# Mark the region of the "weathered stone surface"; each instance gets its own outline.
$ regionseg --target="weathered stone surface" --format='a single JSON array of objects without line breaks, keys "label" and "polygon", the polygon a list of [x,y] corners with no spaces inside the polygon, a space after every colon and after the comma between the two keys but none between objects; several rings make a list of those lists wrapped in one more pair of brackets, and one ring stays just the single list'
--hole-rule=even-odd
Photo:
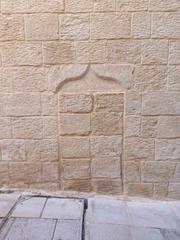
[{"label": "weathered stone surface", "polygon": [[26,160],[31,162],[36,161],[40,161],[41,159],[41,152],[39,140],[26,140],[25,143],[26,159]]},{"label": "weathered stone surface", "polygon": [[17,15],[1,15],[0,18],[0,41],[7,41],[12,40],[10,41],[19,40],[24,40],[24,21],[23,16]]},{"label": "weathered stone surface", "polygon": [[42,55],[41,44],[39,43],[22,42],[19,42],[15,43],[6,43],[2,44],[2,61],[4,65],[9,66],[13,66],[17,65],[21,66],[28,65],[34,65],[32,66],[40,65],[42,62]]},{"label": "weathered stone surface", "polygon": [[64,179],[89,179],[90,177],[90,161],[88,160],[79,159],[81,160],[72,159],[74,160],[64,160],[62,166],[63,164],[63,175]]},{"label": "weathered stone surface", "polygon": [[138,38],[149,38],[150,36],[151,29],[150,26],[150,14],[146,13],[135,13],[133,14],[132,25],[132,31],[133,37]]},{"label": "weathered stone surface", "polygon": [[9,179],[8,173],[9,167],[8,163],[0,163],[0,186],[2,187],[3,184],[7,184],[7,183]]},{"label": "weathered stone surface", "polygon": [[123,168],[124,182],[127,183],[131,183],[140,182],[140,170],[141,172],[140,166],[140,162],[132,161],[127,161],[123,163]]},{"label": "weathered stone surface", "polygon": [[56,139],[58,135],[58,122],[57,117],[44,117],[43,120],[43,137],[46,139]]},{"label": "weathered stone surface", "polygon": [[142,181],[145,182],[151,183],[156,182],[167,182],[171,179],[173,175],[175,170],[176,164],[171,162],[161,162],[153,161],[151,162],[146,162],[142,163],[142,171],[141,169],[142,175]]},{"label": "weathered stone surface", "polygon": [[168,73],[167,81],[168,83],[168,90],[173,91],[180,91],[180,66],[169,66]]},{"label": "weathered stone surface", "polygon": [[176,166],[176,167],[173,178],[170,180],[173,182],[179,182],[180,180],[180,165],[178,162]]},{"label": "weathered stone surface", "polygon": [[12,92],[12,75],[14,75],[14,71],[9,69],[8,67],[8,69],[0,68],[0,76],[1,74],[0,83],[0,92],[5,93]]},{"label": "weathered stone surface", "polygon": [[57,163],[43,163],[42,168],[42,180],[43,184],[45,182],[57,182],[59,179],[59,164]]},{"label": "weathered stone surface", "polygon": [[90,132],[90,115],[88,114],[61,114],[60,117],[60,134],[63,135],[88,135]]},{"label": "weathered stone surface", "polygon": [[147,197],[152,197],[153,193],[153,185],[150,183],[128,183],[130,184],[125,184],[125,193],[131,196],[138,196],[136,195]]},{"label": "weathered stone surface", "polygon": [[145,139],[137,137],[127,137],[125,141],[125,160],[153,160],[154,156],[154,140],[152,139]]},{"label": "weathered stone surface", "polygon": [[11,119],[9,118],[0,118],[0,139],[4,139],[3,138],[7,139],[12,137],[11,130]]},{"label": "weathered stone surface", "polygon": [[98,1],[94,2],[94,11],[97,12],[106,12],[115,11],[116,9],[116,4],[115,0],[96,0]]},{"label": "weathered stone surface", "polygon": [[93,0],[87,0],[85,5],[83,0],[66,0],[65,11],[68,12],[76,13],[81,12],[91,12],[93,9],[93,4],[94,4]]},{"label": "weathered stone surface", "polygon": [[160,138],[180,138],[180,116],[167,116],[169,117],[164,116],[159,118],[158,132],[157,137]]},{"label": "weathered stone surface", "polygon": [[72,191],[85,192],[89,192],[93,189],[91,189],[91,185],[90,181],[85,179],[86,180],[79,180],[75,179],[77,180],[69,180],[63,181],[63,190]]},{"label": "weathered stone surface", "polygon": [[169,63],[172,64],[180,64],[180,42],[178,41],[172,41],[171,43],[170,41],[170,46],[169,59]]},{"label": "weathered stone surface", "polygon": [[142,102],[141,98],[142,98],[141,94],[135,91],[128,91],[126,94],[125,107],[125,111],[126,115],[131,115],[140,114],[141,112],[141,106]]},{"label": "weathered stone surface", "polygon": [[159,38],[179,38],[180,36],[180,14],[178,13],[154,13],[152,16],[152,37]]},{"label": "weathered stone surface", "polygon": [[41,95],[41,99],[42,115],[48,116],[51,115],[57,115],[57,108],[58,102],[57,95],[56,95],[52,93],[48,92],[46,93],[42,93]]},{"label": "weathered stone surface", "polygon": [[58,161],[58,141],[53,139],[45,139],[40,141],[40,155],[41,161],[45,161],[49,162],[54,161]]},{"label": "weathered stone surface", "polygon": [[92,107],[93,100],[91,95],[87,94],[66,94],[64,95],[60,94],[59,97],[59,108],[60,112],[65,113],[86,113],[91,111],[93,106]]},{"label": "weathered stone surface", "polygon": [[140,136],[141,122],[141,121],[140,117],[134,116],[129,116],[125,118],[125,128],[124,126],[125,135],[129,137],[136,137]]},{"label": "weathered stone surface", "polygon": [[168,193],[168,197],[172,198],[176,198],[179,199],[180,197],[180,183],[171,183],[169,184]]},{"label": "weathered stone surface", "polygon": [[152,115],[150,116],[157,115],[180,115],[180,94],[176,92],[150,92],[152,93],[147,93],[143,94],[143,115]]},{"label": "weathered stone surface", "polygon": [[56,14],[30,14],[25,16],[26,37],[27,39],[28,40],[57,40],[58,38],[58,30],[59,32],[58,25],[58,15]]},{"label": "weathered stone surface", "polygon": [[180,140],[178,139],[157,139],[155,142],[155,160],[180,160]]},{"label": "weathered stone surface", "polygon": [[145,64],[167,64],[168,60],[168,41],[166,40],[144,40],[142,44],[142,63]]},{"label": "weathered stone surface", "polygon": [[15,0],[10,0],[7,2],[6,0],[2,0],[1,3],[1,8],[2,12],[7,13],[23,13],[28,11],[29,1],[27,0],[20,0],[17,2],[13,1]]},{"label": "weathered stone surface", "polygon": [[92,183],[92,188],[94,192],[102,194],[121,194],[122,192],[122,184],[121,180],[115,179],[117,180],[93,180]]},{"label": "weathered stone surface", "polygon": [[163,198],[167,197],[168,191],[168,184],[166,183],[155,183],[154,186],[154,194],[153,192],[154,196],[154,197],[159,198]]},{"label": "weathered stone surface", "polygon": [[147,138],[155,137],[157,136],[158,126],[158,118],[156,117],[150,117],[146,116],[148,117],[142,117],[141,124],[141,136]]},{"label": "weathered stone surface", "polygon": [[78,15],[64,15],[60,16],[60,38],[64,40],[85,40],[89,39],[90,33],[90,20],[89,15],[84,14]]},{"label": "weathered stone surface", "polygon": [[120,11],[140,11],[147,10],[148,8],[148,0],[117,0],[117,10]]},{"label": "weathered stone surface", "polygon": [[173,0],[170,2],[167,0],[150,0],[150,7],[149,7],[151,11],[176,11],[180,9],[179,3],[178,0]]},{"label": "weathered stone surface", "polygon": [[[121,38],[125,38],[130,37],[130,25],[131,19],[130,15],[125,13],[121,14],[105,14],[101,13],[103,14],[96,14],[92,15],[91,21],[91,35],[92,39],[106,39]],[[109,19],[111,19],[111,23],[110,25]],[[111,24],[111,28],[110,26]]]},{"label": "weathered stone surface", "polygon": [[90,155],[89,150],[89,139],[86,137],[61,137],[61,141],[60,142],[61,146],[61,150],[62,158],[89,158]]}]

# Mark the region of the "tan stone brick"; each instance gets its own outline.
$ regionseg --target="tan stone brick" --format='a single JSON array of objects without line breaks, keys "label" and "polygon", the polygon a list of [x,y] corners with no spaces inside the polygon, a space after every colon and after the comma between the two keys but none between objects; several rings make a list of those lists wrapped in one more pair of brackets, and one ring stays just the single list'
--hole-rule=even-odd
[{"label": "tan stone brick", "polygon": [[91,183],[90,181],[85,179],[86,180],[71,180],[63,181],[63,190],[71,191],[84,192],[90,192],[91,190]]},{"label": "tan stone brick", "polygon": [[141,45],[139,41],[135,40],[112,40],[107,42],[107,61],[110,63],[133,63],[131,64],[140,63],[141,61]]},{"label": "tan stone brick", "polygon": [[164,183],[169,181],[172,177],[175,170],[176,164],[171,162],[161,162],[154,161],[152,162],[146,162],[142,163],[141,171],[142,173],[142,181],[144,182],[153,183],[162,182]]},{"label": "tan stone brick", "polygon": [[29,163],[10,163],[9,168],[9,175],[11,182],[15,182],[15,183],[19,182],[23,182],[24,184],[29,183],[33,183],[40,182],[41,180],[41,164]]},{"label": "tan stone brick", "polygon": [[122,137],[120,136],[98,136],[96,137],[91,137],[91,155],[93,158],[106,157],[120,157],[122,152]]},{"label": "tan stone brick", "polygon": [[125,118],[125,127],[124,132],[125,130],[125,135],[129,137],[136,137],[140,136],[141,120],[141,118],[137,116],[129,116]]},{"label": "tan stone brick", "polygon": [[57,182],[59,177],[59,164],[57,163],[43,163],[42,166],[42,182]]},{"label": "tan stone brick", "polygon": [[89,149],[89,141],[88,137],[62,137],[60,143],[61,154],[62,158],[89,158],[90,154]]},{"label": "tan stone brick", "polygon": [[180,197],[180,183],[170,183],[168,189],[168,197],[171,198],[176,199],[174,198],[179,199]]},{"label": "tan stone brick", "polygon": [[84,0],[66,0],[65,9],[66,12],[78,13],[79,12],[89,12],[93,11],[94,1],[92,0],[87,0],[85,3]]},{"label": "tan stone brick", "polygon": [[157,139],[155,142],[155,160],[171,160],[169,161],[175,160],[179,161],[180,159],[180,140],[178,139]]},{"label": "tan stone brick", "polygon": [[74,62],[75,58],[75,51],[74,44],[71,42],[49,42],[43,44],[44,63],[47,64],[51,65],[55,64],[70,63]]},{"label": "tan stone brick", "polygon": [[5,108],[5,115],[10,116],[23,116],[40,115],[40,95],[35,93],[17,93],[13,94],[6,94],[4,97],[4,102],[3,102],[5,105],[4,110]]},{"label": "tan stone brick", "polygon": [[159,198],[163,198],[167,197],[168,191],[168,184],[164,183],[155,183],[154,186],[154,197]]},{"label": "tan stone brick", "polygon": [[126,115],[140,114],[141,112],[141,94],[137,92],[133,91],[129,91],[126,93],[125,110]]},{"label": "tan stone brick", "polygon": [[92,159],[91,168],[91,174],[93,178],[120,178],[121,174],[120,157],[99,157]]},{"label": "tan stone brick", "polygon": [[94,11],[97,12],[106,12],[115,11],[116,9],[116,4],[115,0],[96,0],[94,3]]},{"label": "tan stone brick", "polygon": [[136,66],[134,74],[133,90],[134,89],[142,91],[154,91],[166,89],[167,77],[167,67],[165,66],[152,65],[146,66],[148,65],[144,66],[140,65],[142,66]]},{"label": "tan stone brick", "polygon": [[0,18],[0,41],[19,40],[24,40],[24,21],[23,16],[17,15],[1,15]]},{"label": "tan stone brick", "polygon": [[0,92],[5,93],[12,92],[12,78],[14,74],[14,70],[7,68],[8,69],[4,68],[0,68]]},{"label": "tan stone brick", "polygon": [[148,0],[117,0],[117,10],[120,11],[140,11],[147,10],[148,8]]},{"label": "tan stone brick", "polygon": [[125,160],[154,160],[154,140],[152,139],[144,139],[136,137],[128,137],[130,138],[126,138],[125,143]]},{"label": "tan stone brick", "polygon": [[59,156],[58,149],[58,141],[53,139],[43,139],[45,140],[41,140],[40,143],[41,159],[41,161],[48,161],[46,162],[58,161],[58,154]]},{"label": "tan stone brick", "polygon": [[173,182],[180,182],[180,164],[178,163],[177,162],[176,168],[174,174],[174,175],[171,180]]},{"label": "tan stone brick", "polygon": [[90,115],[88,114],[61,114],[60,117],[60,134],[63,135],[88,135],[90,132]]},{"label": "tan stone brick", "polygon": [[140,182],[140,170],[141,172],[140,166],[140,162],[132,161],[127,161],[123,163],[123,170],[124,182],[127,183],[131,183]]},{"label": "tan stone brick", "polygon": [[169,58],[169,63],[172,64],[180,64],[180,41],[172,41],[171,43],[170,41],[170,45]]},{"label": "tan stone brick", "polygon": [[20,0],[16,1],[12,0],[1,0],[1,9],[3,13],[23,13],[28,11],[29,5],[29,1],[27,0]]},{"label": "tan stone brick", "polygon": [[43,138],[43,122],[41,118],[32,118],[26,117],[28,118],[13,118],[12,120],[13,136],[14,138],[27,139],[39,139]]},{"label": "tan stone brick", "polygon": [[152,37],[159,38],[179,38],[180,36],[180,14],[178,13],[154,13],[152,16]]},{"label": "tan stone brick", "polygon": [[40,141],[38,140],[27,140],[26,139],[25,144],[26,160],[31,162],[36,161],[34,162],[39,162],[41,159],[41,154]]},{"label": "tan stone brick", "polygon": [[2,46],[2,61],[4,65],[9,66],[13,66],[17,65],[21,66],[26,65],[35,65],[33,66],[39,65],[42,63],[42,59],[41,52],[42,52],[41,48],[41,44],[39,43],[22,42],[18,42],[16,43],[4,43]]},{"label": "tan stone brick", "polygon": [[30,190],[31,191],[33,192],[38,190],[43,191],[43,190],[47,192],[47,191],[50,192],[55,192],[60,190],[61,188],[60,189],[60,184],[58,183],[51,182],[48,182],[44,183],[33,183],[29,185],[28,186]]},{"label": "tan stone brick", "polygon": [[93,101],[92,96],[88,94],[60,94],[59,97],[59,107],[60,112],[65,113],[86,113],[91,111],[93,106],[92,107]]},{"label": "tan stone brick", "polygon": [[150,0],[150,4],[149,9],[152,11],[175,11],[180,10],[180,8],[179,1],[177,0],[171,0],[169,3],[169,0]]},{"label": "tan stone brick", "polygon": [[157,115],[176,115],[180,114],[180,94],[176,92],[153,92],[149,93],[143,94],[143,115],[152,115],[150,116]]},{"label": "tan stone brick", "polygon": [[93,113],[91,116],[91,128],[93,135],[118,135],[123,133],[123,117],[122,113],[110,112],[96,112],[98,113]]},{"label": "tan stone brick", "polygon": [[150,25],[151,23],[150,18],[150,14],[146,13],[135,13],[133,14],[132,25],[132,33],[133,37],[138,38],[148,38],[150,37],[151,29]]},{"label": "tan stone brick", "polygon": [[57,95],[54,94],[49,92],[45,92],[41,94],[41,99],[42,111],[42,115],[48,115],[46,116],[53,115],[57,115],[58,111],[57,104],[58,104]]},{"label": "tan stone brick", "polygon": [[59,33],[58,24],[58,15],[56,14],[29,14],[25,16],[26,37],[27,40],[56,40],[59,38],[58,33]]},{"label": "tan stone brick", "polygon": [[60,38],[64,40],[85,40],[89,39],[90,33],[90,22],[89,15],[83,14],[79,14],[77,15],[64,15],[60,16]]},{"label": "tan stone brick", "polygon": [[0,163],[0,186],[4,185],[2,184],[7,184],[9,179],[8,172],[9,172],[9,168],[8,163]]},{"label": "tan stone brick", "polygon": [[11,119],[9,118],[0,118],[0,139],[3,139],[12,138],[11,129]]},{"label": "tan stone brick", "polygon": [[95,14],[91,16],[91,38],[94,39],[108,39],[121,38],[125,38],[130,37],[131,20],[131,16],[128,14],[123,13],[121,14],[106,14],[102,13],[100,14]]},{"label": "tan stone brick", "polygon": [[122,194],[122,184],[121,180],[106,180],[102,179],[104,180],[93,180],[92,183],[92,188],[94,192],[102,194],[107,194],[105,195],[111,194],[109,195],[113,194],[117,195]]},{"label": "tan stone brick", "polygon": [[157,136],[158,119],[157,117],[150,117],[146,116],[148,117],[142,117],[141,126],[141,136],[147,138],[151,138],[151,137],[153,138]]},{"label": "tan stone brick", "polygon": [[124,94],[122,93],[110,93],[106,94],[102,93],[103,94],[96,94],[95,97],[95,111],[97,112],[101,111],[116,112],[123,112],[124,110]]},{"label": "tan stone brick", "polygon": [[29,11],[34,12],[45,12],[60,13],[64,11],[64,0],[52,0],[54,1],[50,0],[30,0],[31,4],[31,10]]},{"label": "tan stone brick", "polygon": [[148,197],[152,197],[153,193],[153,185],[150,183],[128,183],[130,184],[125,184],[125,194],[128,194],[130,196],[139,196]]},{"label": "tan stone brick", "polygon": [[167,64],[168,60],[168,41],[166,40],[144,40],[142,44],[142,63],[145,64]]},{"label": "tan stone brick", "polygon": [[171,91],[180,91],[180,66],[169,66],[168,73],[167,81],[168,83],[168,90]]},{"label": "tan stone brick", "polygon": [[57,117],[44,117],[43,120],[43,137],[47,139],[57,139],[58,133],[58,122]]},{"label": "tan stone brick", "polygon": [[164,116],[162,117],[160,117],[159,122],[158,128],[158,132],[157,137],[160,138],[180,138],[180,116],[167,116],[169,117]]},{"label": "tan stone brick", "polygon": [[76,47],[77,61],[79,63],[104,63],[105,61],[106,42],[102,40],[98,40],[100,41],[81,41],[76,43]]},{"label": "tan stone brick", "polygon": [[75,159],[71,160],[67,160],[63,161],[63,177],[66,179],[89,179],[90,177],[90,161],[88,160],[82,160],[84,159],[78,160]]},{"label": "tan stone brick", "polygon": [[22,161],[26,160],[25,151],[25,144],[23,140],[0,140],[0,147],[2,156],[2,160],[7,161]]}]

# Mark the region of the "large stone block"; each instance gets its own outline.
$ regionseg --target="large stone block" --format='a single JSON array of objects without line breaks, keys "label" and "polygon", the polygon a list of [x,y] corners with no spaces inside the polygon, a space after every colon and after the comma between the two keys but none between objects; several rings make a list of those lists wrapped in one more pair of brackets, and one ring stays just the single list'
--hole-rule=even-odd
[{"label": "large stone block", "polygon": [[179,162],[176,166],[176,167],[173,178],[170,180],[173,182],[178,182],[179,184],[180,180],[180,166]]},{"label": "large stone block", "polygon": [[88,114],[61,114],[60,117],[60,134],[63,135],[88,135],[90,132],[90,115]]},{"label": "large stone block", "polygon": [[2,0],[1,3],[1,9],[3,13],[24,13],[28,11],[29,3],[29,1],[27,0],[22,0],[16,1],[12,0],[6,1],[7,0]]},{"label": "large stone block", "polygon": [[0,68],[0,92],[5,93],[12,92],[12,75],[14,75],[14,70],[12,69]]},{"label": "large stone block", "polygon": [[168,189],[168,197],[172,198],[176,199],[175,198],[179,199],[180,197],[180,183],[170,183]]},{"label": "large stone block", "polygon": [[93,100],[91,95],[87,94],[64,94],[66,95],[60,94],[59,97],[59,111],[63,113],[87,113],[91,111],[93,106]]},{"label": "large stone block", "polygon": [[180,138],[180,116],[167,116],[169,117],[164,116],[159,118],[158,132],[157,137],[160,138],[167,138],[165,139],[172,138]]},{"label": "large stone block", "polygon": [[115,11],[116,9],[116,1],[114,0],[96,0],[98,1],[94,2],[94,11],[97,12],[108,12]]},{"label": "large stone block", "polygon": [[100,14],[96,14],[92,15],[91,20],[91,38],[94,39],[108,39],[121,38],[125,38],[130,37],[131,27],[131,18],[130,14],[125,13],[119,14],[106,14],[102,13]]},{"label": "large stone block", "polygon": [[128,183],[130,184],[125,184],[125,194],[128,194],[130,196],[138,196],[149,197],[149,198],[153,196],[153,184],[149,183]]},{"label": "large stone block", "polygon": [[168,60],[169,45],[168,40],[144,40],[142,44],[142,63],[145,64],[167,64]]},{"label": "large stone block", "polygon": [[149,38],[150,36],[151,30],[150,23],[151,25],[150,20],[150,14],[146,13],[142,12],[144,13],[135,13],[133,14],[132,25],[132,34],[134,38]]},{"label": "large stone block", "polygon": [[140,93],[135,91],[128,91],[125,96],[126,96],[125,105],[125,114],[128,115],[136,115],[141,113],[142,97]]},{"label": "large stone block", "polygon": [[89,147],[89,138],[87,137],[61,137],[60,146],[62,158],[89,158],[90,154]]},{"label": "large stone block", "polygon": [[27,161],[32,162],[36,162],[41,160],[41,149],[40,145],[41,147],[40,143],[41,139],[40,141],[38,140],[26,140],[25,143],[26,159]]},{"label": "large stone block", "polygon": [[180,140],[178,139],[157,139],[155,142],[155,160],[180,160]]},{"label": "large stone block", "polygon": [[84,0],[66,0],[65,9],[66,12],[76,13],[81,12],[89,12],[93,11],[94,1],[92,0],[87,0],[85,4]]},{"label": "large stone block", "polygon": [[168,72],[168,76],[167,80],[168,84],[168,90],[171,91],[180,91],[180,66],[169,66]]},{"label": "large stone block", "polygon": [[152,115],[150,116],[157,115],[180,115],[180,94],[176,92],[153,92],[149,93],[144,93],[143,96],[143,115]]},{"label": "large stone block", "polygon": [[43,163],[42,166],[42,180],[43,184],[45,182],[57,182],[59,179],[59,164],[57,163]]},{"label": "large stone block", "polygon": [[24,21],[23,16],[17,15],[1,15],[0,18],[0,41],[7,41],[24,40]]},{"label": "large stone block", "polygon": [[11,119],[9,118],[0,118],[0,139],[5,139],[12,138],[11,129]]},{"label": "large stone block", "polygon": [[0,166],[0,186],[2,187],[3,184],[7,184],[8,180],[9,180],[8,171],[9,173],[9,164],[7,163],[1,163]]},{"label": "large stone block", "polygon": [[148,9],[148,0],[117,0],[116,5],[117,3],[117,10],[120,11],[143,11]]},{"label": "large stone block", "polygon": [[149,9],[152,11],[175,11],[180,10],[180,8],[179,1],[177,0],[170,0],[172,1],[166,0],[150,0],[150,4]]},{"label": "large stone block", "polygon": [[40,141],[40,145],[41,157],[40,155],[41,161],[53,162],[51,161],[58,161],[58,153],[59,155],[58,151],[59,147],[58,146],[58,141],[53,139],[45,139]]},{"label": "large stone block", "polygon": [[180,64],[180,41],[173,41],[171,42],[170,43],[169,58],[169,63],[172,64]]},{"label": "large stone block", "polygon": [[113,194],[117,195],[122,194],[122,181],[120,179],[112,180],[113,179],[109,180],[104,180],[104,179],[102,180],[92,180],[92,188],[93,192],[95,192],[101,194],[107,194],[105,195],[111,194],[109,195]]},{"label": "large stone block", "polygon": [[89,192],[93,189],[91,189],[91,184],[89,180],[90,179],[79,180],[75,179],[77,180],[69,180],[63,181],[62,185],[63,189],[63,190],[72,191],[85,192]]},{"label": "large stone block", "polygon": [[58,16],[57,14],[30,14],[25,16],[26,37],[27,40],[56,40],[59,38],[58,33],[59,33]]},{"label": "large stone block", "polygon": [[90,20],[89,15],[84,14],[81,14],[77,15],[64,15],[60,16],[60,38],[64,40],[88,40],[90,36]]},{"label": "large stone block", "polygon": [[145,139],[137,137],[127,137],[125,141],[125,160],[154,160],[154,140],[152,139]]},{"label": "large stone block", "polygon": [[167,197],[168,191],[168,183],[155,183],[154,186],[154,194],[153,194],[155,198],[163,198]]},{"label": "large stone block", "polygon": [[58,102],[57,95],[54,94],[50,92],[45,92],[41,94],[41,99],[42,115],[48,116],[51,115],[57,115],[58,111],[58,106],[57,108]]},{"label": "large stone block", "polygon": [[125,119],[125,126],[124,131],[126,136],[131,137],[136,137],[140,136],[141,126],[141,118],[138,116],[127,116]]},{"label": "large stone block", "polygon": [[178,13],[154,13],[152,16],[152,37],[157,38],[179,38],[180,36],[180,14]]},{"label": "large stone block", "polygon": [[140,163],[139,161],[135,162],[137,161],[127,161],[123,163],[123,170],[124,182],[127,183],[131,183],[140,182],[140,174],[141,170]]},{"label": "large stone block", "polygon": [[57,139],[58,135],[58,121],[57,117],[44,117],[43,120],[43,138],[48,139]]},{"label": "large stone block", "polygon": [[158,121],[158,117],[152,117],[146,116],[148,117],[142,117],[141,124],[141,136],[147,138],[153,138],[157,136]]},{"label": "large stone block", "polygon": [[145,182],[151,183],[158,182],[169,182],[169,181],[173,176],[175,170],[176,164],[177,163],[167,162],[160,162],[154,161],[152,162],[146,162],[142,163],[141,174],[142,172],[142,181]]},{"label": "large stone block", "polygon": [[71,42],[49,42],[43,44],[43,51],[44,63],[47,64],[52,65],[57,64],[70,63],[74,62],[75,58],[75,51],[74,44]]}]

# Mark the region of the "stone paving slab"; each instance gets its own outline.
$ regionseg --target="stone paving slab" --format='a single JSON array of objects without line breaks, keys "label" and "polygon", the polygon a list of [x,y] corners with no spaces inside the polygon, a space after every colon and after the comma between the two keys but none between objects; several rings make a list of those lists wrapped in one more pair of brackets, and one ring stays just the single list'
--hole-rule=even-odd
[{"label": "stone paving slab", "polygon": [[0,194],[0,218],[6,217],[9,212],[15,204],[20,196],[19,194]]}]

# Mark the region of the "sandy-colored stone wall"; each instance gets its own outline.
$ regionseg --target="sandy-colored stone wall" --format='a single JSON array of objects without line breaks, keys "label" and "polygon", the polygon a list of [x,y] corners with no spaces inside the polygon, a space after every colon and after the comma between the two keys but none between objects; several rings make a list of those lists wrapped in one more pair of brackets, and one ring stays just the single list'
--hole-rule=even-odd
[{"label": "sandy-colored stone wall", "polygon": [[165,197],[180,198],[180,4],[179,0],[0,0],[0,187],[15,188],[27,188],[58,190],[89,191],[105,194],[116,194],[141,195],[149,197]]}]

